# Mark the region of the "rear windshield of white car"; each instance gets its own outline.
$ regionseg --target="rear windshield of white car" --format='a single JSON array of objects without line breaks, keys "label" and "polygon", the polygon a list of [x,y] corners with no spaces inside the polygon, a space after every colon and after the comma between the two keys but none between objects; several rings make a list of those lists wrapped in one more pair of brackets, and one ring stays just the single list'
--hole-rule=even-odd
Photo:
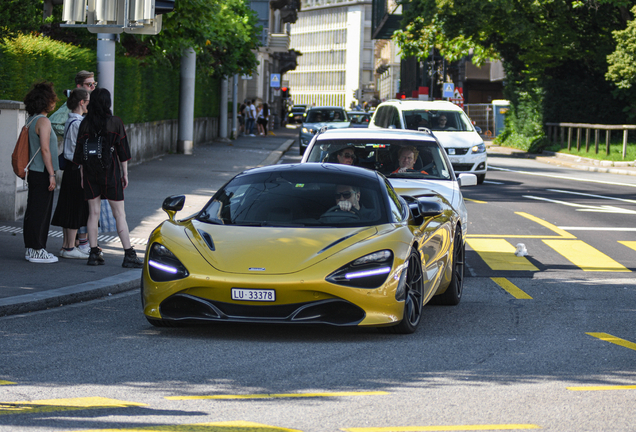
[{"label": "rear windshield of white car", "polygon": [[[452,180],[451,170],[448,165],[441,149],[435,142],[420,140],[405,140],[357,139],[353,140],[337,139],[320,139],[312,147],[306,162],[335,163],[345,163],[351,160],[350,156],[353,152],[352,165],[376,170],[389,178],[405,178],[443,180]],[[413,158],[413,164],[405,168],[400,165],[400,158],[405,152],[410,153]]]},{"label": "rear windshield of white car", "polygon": [[[370,181],[369,177],[363,177],[341,172],[335,167],[322,173],[275,172],[250,174],[245,173],[236,177],[217,192],[212,199],[196,217],[199,221],[216,224],[264,227],[321,227],[328,228],[339,227],[368,226],[388,223],[387,200],[380,181]],[[343,199],[354,202],[358,205],[349,211],[343,211],[337,203]]]},{"label": "rear windshield of white car", "polygon": [[474,129],[469,119],[463,112],[459,111],[431,110],[403,110],[404,123],[407,129],[416,130],[420,127],[424,127],[434,131],[473,131]]}]

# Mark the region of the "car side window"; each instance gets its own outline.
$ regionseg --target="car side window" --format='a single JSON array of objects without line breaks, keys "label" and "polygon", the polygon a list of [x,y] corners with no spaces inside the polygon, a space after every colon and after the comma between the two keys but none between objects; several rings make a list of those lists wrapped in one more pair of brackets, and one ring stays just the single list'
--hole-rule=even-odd
[{"label": "car side window", "polygon": [[391,120],[390,125],[394,126],[397,129],[401,129],[402,127],[401,125],[399,112],[395,107],[391,107]]},{"label": "car side window", "polygon": [[385,122],[386,117],[387,107],[380,107],[377,112],[375,116],[375,120],[374,121],[376,126],[384,128],[388,126],[386,126],[386,120]]}]

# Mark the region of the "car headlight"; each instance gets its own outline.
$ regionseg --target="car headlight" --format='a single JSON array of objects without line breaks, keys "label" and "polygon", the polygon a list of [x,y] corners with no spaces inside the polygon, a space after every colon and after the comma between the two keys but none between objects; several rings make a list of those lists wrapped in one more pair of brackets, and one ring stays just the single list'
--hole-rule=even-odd
[{"label": "car headlight", "polygon": [[311,128],[303,127],[302,129],[302,133],[309,134],[315,134],[316,131],[315,130]]},{"label": "car headlight", "polygon": [[472,153],[481,153],[486,152],[486,148],[485,144],[481,143],[483,144],[476,145],[472,147]]},{"label": "car headlight", "polygon": [[385,282],[391,270],[393,262],[393,253],[389,250],[382,250],[366,255],[355,260],[342,267],[331,274],[326,279],[327,281],[335,284],[359,288],[377,288]]},{"label": "car headlight", "polygon": [[190,274],[185,267],[169,249],[158,243],[153,243],[150,249],[148,260],[148,268],[151,279],[158,282],[163,282],[181,279],[186,277]]}]

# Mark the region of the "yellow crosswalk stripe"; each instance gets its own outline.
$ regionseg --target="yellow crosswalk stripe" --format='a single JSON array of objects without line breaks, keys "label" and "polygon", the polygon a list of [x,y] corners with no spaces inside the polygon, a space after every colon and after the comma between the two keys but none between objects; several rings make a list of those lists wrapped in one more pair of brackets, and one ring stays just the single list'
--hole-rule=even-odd
[{"label": "yellow crosswalk stripe", "polygon": [[614,272],[631,272],[627,268],[585,242],[578,240],[544,240],[542,241],[568,260],[580,268],[585,271]]},{"label": "yellow crosswalk stripe", "polygon": [[0,415],[7,414],[39,413],[44,412],[67,411],[75,410],[92,409],[115,408],[141,406],[146,406],[146,404],[124,401],[101,397],[87,397],[85,398],[55,399],[11,402],[0,402]]},{"label": "yellow crosswalk stripe", "polygon": [[188,396],[168,396],[164,399],[173,400],[189,400],[212,399],[222,400],[241,399],[263,399],[286,398],[305,398],[328,397],[362,396],[379,395],[386,395],[390,393],[382,391],[370,391],[368,392],[337,392],[315,393],[299,393],[277,394],[254,394],[232,395],[210,395]]},{"label": "yellow crosswalk stripe", "polygon": [[566,387],[567,390],[576,391],[598,391],[621,390],[636,390],[636,385],[609,385],[605,386],[595,386],[573,387]]},{"label": "yellow crosswalk stripe", "polygon": [[540,429],[542,428],[540,426],[532,424],[487,424],[483,425],[453,425],[445,426],[441,425],[437,426],[412,426],[390,427],[381,427],[347,428],[341,430],[348,432],[401,432],[456,431],[473,431],[496,430],[517,430]]},{"label": "yellow crosswalk stripe", "polygon": [[193,424],[173,425],[151,426],[131,428],[105,429],[100,429],[82,430],[77,432],[171,432],[230,432],[235,429],[238,432],[303,432],[299,430],[272,426],[246,421],[226,421],[224,422],[203,423]]},{"label": "yellow crosswalk stripe", "polygon": [[17,383],[9,381],[1,380],[0,381],[0,385],[12,385]]},{"label": "yellow crosswalk stripe", "polygon": [[636,250],[636,241],[618,241],[618,243],[622,244],[632,249]]},{"label": "yellow crosswalk stripe", "polygon": [[502,239],[477,239],[471,238],[466,240],[467,244],[477,253],[492,270],[534,271],[539,271],[529,260],[524,257],[517,257],[515,254],[516,248],[506,240]]},{"label": "yellow crosswalk stripe", "polygon": [[532,297],[520,289],[506,278],[498,277],[490,277],[496,283],[503,289],[509,293],[514,297],[518,299],[532,299]]},{"label": "yellow crosswalk stripe", "polygon": [[636,343],[630,342],[626,340],[616,337],[606,333],[602,333],[588,332],[586,334],[599,339],[605,341],[621,346],[634,350],[636,350]]},{"label": "yellow crosswalk stripe", "polygon": [[547,228],[554,232],[560,236],[565,239],[576,239],[576,237],[568,232],[560,228],[555,225],[543,220],[539,218],[524,212],[515,212],[515,214],[519,215]]}]

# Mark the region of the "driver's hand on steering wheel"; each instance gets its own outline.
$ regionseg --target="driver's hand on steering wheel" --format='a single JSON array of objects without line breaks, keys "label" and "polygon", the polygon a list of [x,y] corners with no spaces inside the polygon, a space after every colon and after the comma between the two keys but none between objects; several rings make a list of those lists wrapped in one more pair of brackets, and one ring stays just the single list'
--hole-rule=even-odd
[{"label": "driver's hand on steering wheel", "polygon": [[345,211],[352,211],[352,203],[349,201],[343,200],[338,202],[338,207],[339,205],[340,210]]}]

